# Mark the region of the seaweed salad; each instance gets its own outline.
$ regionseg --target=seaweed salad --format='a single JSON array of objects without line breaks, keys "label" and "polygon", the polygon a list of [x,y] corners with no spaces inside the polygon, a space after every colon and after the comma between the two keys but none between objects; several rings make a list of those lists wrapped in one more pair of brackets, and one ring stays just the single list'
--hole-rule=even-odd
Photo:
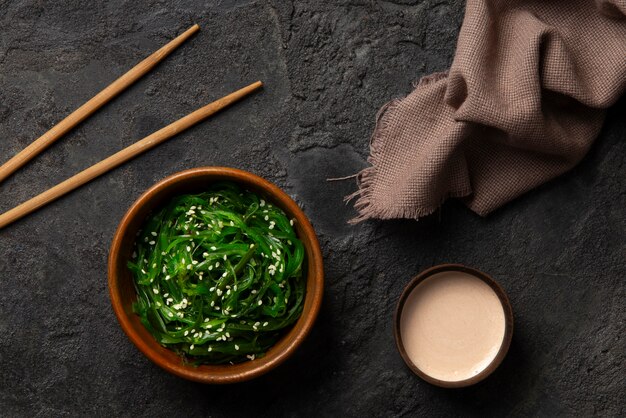
[{"label": "seaweed salad", "polygon": [[186,360],[198,364],[236,363],[261,357],[302,314],[306,285],[303,269],[305,256],[304,247],[294,232],[294,220],[290,220],[281,209],[267,202],[255,193],[243,190],[233,183],[216,183],[200,194],[178,196],[146,221],[136,240],[133,258],[128,265],[133,275],[137,298],[133,308],[143,324],[160,344],[177,352]]}]

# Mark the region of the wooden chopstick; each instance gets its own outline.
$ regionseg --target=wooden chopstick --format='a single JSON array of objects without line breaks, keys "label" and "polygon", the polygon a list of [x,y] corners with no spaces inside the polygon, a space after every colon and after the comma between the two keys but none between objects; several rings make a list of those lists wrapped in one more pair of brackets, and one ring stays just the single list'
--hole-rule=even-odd
[{"label": "wooden chopstick", "polygon": [[185,41],[201,28],[196,24],[149,56],[100,92],[20,152],[0,167],[0,183],[52,144],[85,119],[144,75],[160,62]]},{"label": "wooden chopstick", "polygon": [[263,82],[258,81],[203,107],[163,128],[81,172],[22,204],[0,215],[0,229],[53,201],[116,167],[165,141],[231,104],[237,101],[261,87]]}]

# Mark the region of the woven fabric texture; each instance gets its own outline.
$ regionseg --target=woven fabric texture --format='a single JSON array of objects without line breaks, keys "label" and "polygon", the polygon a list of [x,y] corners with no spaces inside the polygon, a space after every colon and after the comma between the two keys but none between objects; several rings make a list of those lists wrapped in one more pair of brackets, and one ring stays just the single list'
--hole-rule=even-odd
[{"label": "woven fabric texture", "polygon": [[371,142],[370,166],[357,175],[359,190],[347,199],[356,198],[357,222],[365,219],[418,218],[434,212],[448,197],[461,197],[470,209],[483,216],[533,188],[568,171],[582,159],[597,136],[604,120],[605,110],[618,100],[626,88],[626,0],[601,1],[583,0],[556,1],[468,0],[454,60],[449,71],[424,77],[407,97],[390,102],[380,111]]}]

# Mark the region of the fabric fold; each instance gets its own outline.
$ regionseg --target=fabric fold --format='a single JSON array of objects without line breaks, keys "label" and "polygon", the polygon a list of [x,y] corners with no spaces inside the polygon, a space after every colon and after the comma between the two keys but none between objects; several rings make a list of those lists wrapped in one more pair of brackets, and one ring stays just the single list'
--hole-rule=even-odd
[{"label": "fabric fold", "polygon": [[606,109],[618,100],[626,88],[626,15],[626,1],[528,1],[468,0],[454,60],[448,73],[439,73],[424,77],[407,97],[390,102],[381,110],[371,141],[370,166],[358,174],[358,191],[347,198],[356,198],[357,222],[367,219],[417,218],[433,213],[447,197],[461,197],[469,208],[480,215],[486,215],[502,205],[545,182],[568,171],[582,159],[601,129]]}]

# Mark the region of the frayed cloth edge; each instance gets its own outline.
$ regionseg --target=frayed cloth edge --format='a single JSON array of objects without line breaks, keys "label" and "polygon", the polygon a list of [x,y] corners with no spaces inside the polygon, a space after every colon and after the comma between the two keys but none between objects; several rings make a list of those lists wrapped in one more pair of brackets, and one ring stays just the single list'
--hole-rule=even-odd
[{"label": "frayed cloth edge", "polygon": [[[347,203],[356,198],[354,206],[358,213],[355,217],[349,220],[348,224],[356,224],[369,219],[387,219],[400,218],[417,219],[431,214],[436,211],[447,198],[467,196],[471,191],[464,191],[452,194],[448,193],[438,204],[431,207],[378,207],[374,206],[372,199],[374,185],[377,179],[382,145],[388,135],[389,119],[390,114],[397,108],[402,99],[395,99],[382,106],[376,117],[376,124],[370,140],[370,155],[367,161],[372,165],[358,172],[356,176],[358,190],[343,199]],[[414,84],[414,91],[421,87],[440,80],[448,76],[448,72],[438,72],[423,77]]]}]

